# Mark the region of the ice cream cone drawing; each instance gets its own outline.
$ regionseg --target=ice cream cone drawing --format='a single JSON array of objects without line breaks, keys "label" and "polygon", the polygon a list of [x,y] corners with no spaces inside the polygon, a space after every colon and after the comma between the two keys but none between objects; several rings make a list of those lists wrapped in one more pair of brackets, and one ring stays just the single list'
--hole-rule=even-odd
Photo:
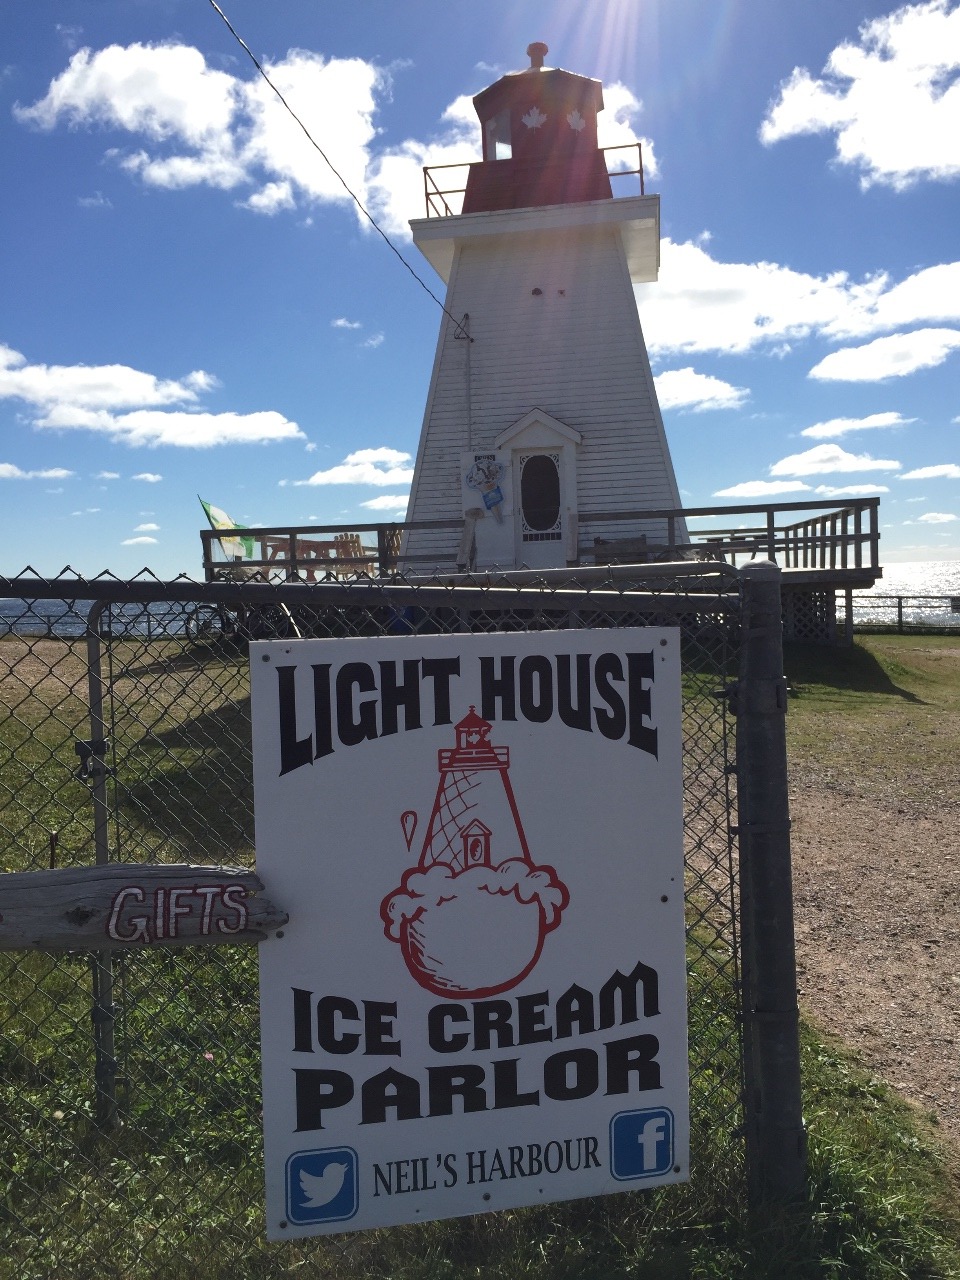
[{"label": "ice cream cone drawing", "polygon": [[[490,744],[492,726],[471,709],[455,727],[456,747],[438,751],[440,779],[418,863],[403,874],[400,885],[383,899],[380,910],[386,936],[400,945],[405,964],[416,983],[437,995],[482,998],[510,989],[522,981],[538,962],[547,934],[557,927],[570,895],[552,867],[533,863],[509,777],[509,748]],[[412,811],[407,811],[403,829],[406,837]]]},{"label": "ice cream cone drawing", "polygon": [[503,523],[502,506],[504,499],[501,483],[505,467],[492,456],[488,456],[476,459],[465,475],[465,481],[468,487],[477,490],[482,496],[486,510],[491,511],[498,523]]}]

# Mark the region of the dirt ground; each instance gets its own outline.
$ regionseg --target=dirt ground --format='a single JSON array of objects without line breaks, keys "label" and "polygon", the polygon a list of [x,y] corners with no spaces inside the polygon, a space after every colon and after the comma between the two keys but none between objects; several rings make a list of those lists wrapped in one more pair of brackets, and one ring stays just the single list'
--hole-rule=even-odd
[{"label": "dirt ground", "polygon": [[[960,1161],[960,760],[945,740],[957,740],[957,708],[937,706],[933,698],[914,701],[895,700],[864,727],[861,745],[825,736],[822,751],[794,750],[791,754],[791,817],[800,1003],[815,1021],[856,1049],[874,1072],[933,1118],[956,1160]],[[960,664],[960,645],[943,650],[944,661]]]}]

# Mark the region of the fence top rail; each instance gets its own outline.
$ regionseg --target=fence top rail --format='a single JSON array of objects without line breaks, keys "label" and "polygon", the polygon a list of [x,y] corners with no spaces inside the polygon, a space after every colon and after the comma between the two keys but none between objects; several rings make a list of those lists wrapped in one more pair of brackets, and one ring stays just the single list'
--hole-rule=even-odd
[{"label": "fence top rail", "polygon": [[911,601],[915,600],[946,602],[959,598],[947,593],[930,594],[910,593],[894,593],[882,594],[869,591],[853,591],[853,598],[857,603],[872,602],[884,602],[894,600]]},{"label": "fence top rail", "polygon": [[639,609],[645,601],[659,610],[675,599],[686,610],[711,611],[735,609],[740,573],[729,565],[683,564],[640,566],[607,566],[591,571],[567,570],[497,575],[483,580],[468,575],[434,578],[380,580],[367,578],[323,583],[200,582],[185,578],[170,581],[20,577],[0,578],[0,599],[89,601],[107,604],[194,603],[258,605],[273,602],[325,606],[394,604],[403,606],[532,609],[576,608],[587,600],[598,608]]}]

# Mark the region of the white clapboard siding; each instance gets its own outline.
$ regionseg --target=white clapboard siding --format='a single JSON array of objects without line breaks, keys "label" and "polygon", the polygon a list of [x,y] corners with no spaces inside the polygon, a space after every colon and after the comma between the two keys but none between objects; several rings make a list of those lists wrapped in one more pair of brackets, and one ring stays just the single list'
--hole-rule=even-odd
[{"label": "white clapboard siding", "polygon": [[[455,248],[446,301],[447,310],[458,322],[466,314],[471,343],[457,336],[457,325],[447,317],[442,323],[418,450],[408,519],[461,519],[461,453],[491,450],[498,435],[536,409],[581,434],[577,453],[577,516],[606,510],[676,508],[680,503],[618,226],[573,226],[534,234],[509,231],[467,240]],[[440,563],[452,563],[460,537],[454,531],[443,536],[410,534],[406,550],[438,554]],[[603,528],[588,522],[580,540],[592,542],[593,536],[626,537],[644,531],[652,541],[664,541],[667,529],[663,521]]]}]

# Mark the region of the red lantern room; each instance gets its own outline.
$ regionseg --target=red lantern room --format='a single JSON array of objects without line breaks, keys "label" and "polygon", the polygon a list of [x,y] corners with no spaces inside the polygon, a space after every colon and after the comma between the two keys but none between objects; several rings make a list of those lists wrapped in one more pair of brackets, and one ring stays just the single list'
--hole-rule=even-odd
[{"label": "red lantern room", "polygon": [[548,49],[544,43],[532,43],[527,50],[532,62],[528,69],[506,75],[473,98],[481,124],[484,161],[470,165],[462,213],[472,213],[573,203],[613,197],[609,177],[597,140],[597,114],[603,107],[601,82],[560,69],[544,68],[543,61]]}]

